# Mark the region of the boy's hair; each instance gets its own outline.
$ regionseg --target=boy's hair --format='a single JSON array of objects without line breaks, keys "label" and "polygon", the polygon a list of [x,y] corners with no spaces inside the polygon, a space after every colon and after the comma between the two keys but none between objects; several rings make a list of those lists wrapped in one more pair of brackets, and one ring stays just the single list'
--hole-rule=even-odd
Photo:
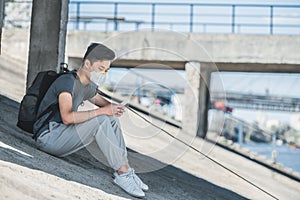
[{"label": "boy's hair", "polygon": [[102,44],[96,43],[91,43],[87,49],[87,50],[83,58],[83,61],[87,59],[92,63],[97,60],[112,60],[115,58],[115,54],[114,51],[107,47]]}]

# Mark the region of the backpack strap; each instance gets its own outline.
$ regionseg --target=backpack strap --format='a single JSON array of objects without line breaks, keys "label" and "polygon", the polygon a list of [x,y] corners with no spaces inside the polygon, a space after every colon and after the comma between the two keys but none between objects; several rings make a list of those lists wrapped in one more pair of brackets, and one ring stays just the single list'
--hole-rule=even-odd
[{"label": "backpack strap", "polygon": [[41,118],[43,116],[48,113],[50,113],[49,116],[45,119],[43,123],[32,137],[32,138],[36,140],[41,133],[40,134],[40,130],[48,124],[51,118],[53,118],[53,117],[58,110],[59,112],[59,108],[58,103],[57,103],[50,105],[47,109],[40,114],[37,119]]}]

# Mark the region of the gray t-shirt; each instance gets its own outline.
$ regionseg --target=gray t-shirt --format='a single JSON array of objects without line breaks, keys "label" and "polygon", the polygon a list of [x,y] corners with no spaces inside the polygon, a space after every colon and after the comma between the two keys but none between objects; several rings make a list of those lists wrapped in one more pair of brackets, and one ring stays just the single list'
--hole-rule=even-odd
[{"label": "gray t-shirt", "polygon": [[[38,115],[45,111],[48,107],[54,104],[58,104],[58,98],[61,92],[69,92],[72,96],[72,111],[77,111],[79,106],[83,101],[93,98],[97,93],[97,85],[92,82],[84,86],[80,81],[78,76],[75,77],[74,74],[64,74],[57,78],[54,82],[49,88],[40,104],[38,111]],[[48,123],[44,127],[40,128],[44,122],[50,114],[50,113],[43,115],[40,119],[35,122],[33,129],[35,133],[39,132],[40,133],[48,129],[49,128]],[[49,121],[49,122],[54,121],[58,123],[62,123],[61,115],[58,108],[54,115]]]}]

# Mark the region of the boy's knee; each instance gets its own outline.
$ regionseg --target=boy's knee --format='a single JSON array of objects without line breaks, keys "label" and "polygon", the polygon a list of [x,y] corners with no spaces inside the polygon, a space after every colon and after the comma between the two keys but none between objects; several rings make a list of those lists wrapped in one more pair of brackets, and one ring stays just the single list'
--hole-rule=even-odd
[{"label": "boy's knee", "polygon": [[111,124],[118,124],[119,126],[120,123],[119,118],[115,116],[110,116],[109,119],[110,117]]},{"label": "boy's knee", "polygon": [[98,122],[100,125],[103,124],[101,125],[106,124],[115,125],[115,124],[119,125],[120,123],[118,118],[114,116],[100,115],[102,116],[98,116],[97,118]]},{"label": "boy's knee", "polygon": [[109,116],[110,120],[113,121],[118,121],[119,119],[115,116]]},{"label": "boy's knee", "polygon": [[97,117],[97,120],[99,124],[106,123],[110,123],[110,117],[106,115],[101,115]]}]

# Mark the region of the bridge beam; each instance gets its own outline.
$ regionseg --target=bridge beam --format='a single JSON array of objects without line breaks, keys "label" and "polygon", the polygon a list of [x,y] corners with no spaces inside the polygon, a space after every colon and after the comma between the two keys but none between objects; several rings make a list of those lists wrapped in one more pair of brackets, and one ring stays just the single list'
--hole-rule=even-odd
[{"label": "bridge beam", "polygon": [[216,65],[219,71],[234,72],[253,72],[258,73],[256,72],[265,73],[300,73],[300,64],[282,63],[236,63],[226,62],[228,63],[220,62],[215,62]]}]

